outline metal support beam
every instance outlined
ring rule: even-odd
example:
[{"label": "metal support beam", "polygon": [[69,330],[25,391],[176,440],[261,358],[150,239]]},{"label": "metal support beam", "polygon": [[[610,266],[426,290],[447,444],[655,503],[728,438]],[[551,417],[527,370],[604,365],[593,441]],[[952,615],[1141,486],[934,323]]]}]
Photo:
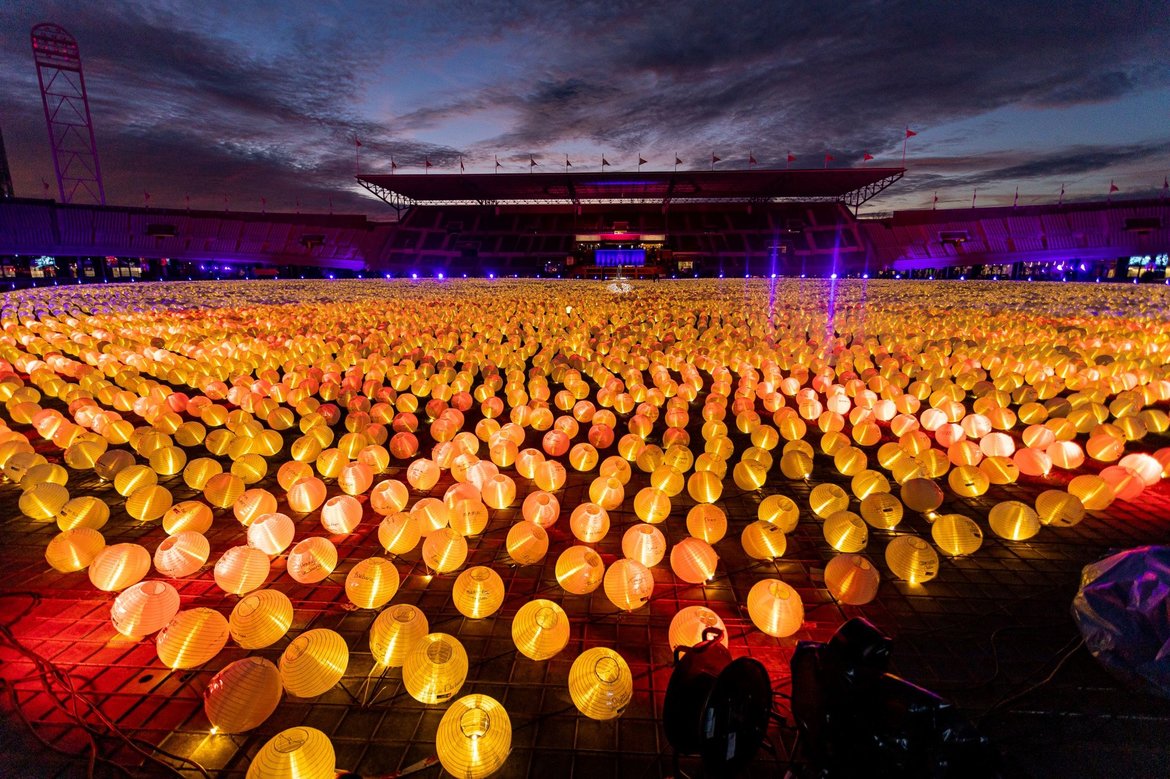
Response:
[{"label": "metal support beam", "polygon": [[376,184],[371,183],[359,176],[354,178],[361,186],[387,204],[394,208],[400,221],[404,211],[417,204],[415,201],[389,189]]},{"label": "metal support beam", "polygon": [[905,176],[903,170],[846,194],[843,200],[856,211],[860,206]]}]

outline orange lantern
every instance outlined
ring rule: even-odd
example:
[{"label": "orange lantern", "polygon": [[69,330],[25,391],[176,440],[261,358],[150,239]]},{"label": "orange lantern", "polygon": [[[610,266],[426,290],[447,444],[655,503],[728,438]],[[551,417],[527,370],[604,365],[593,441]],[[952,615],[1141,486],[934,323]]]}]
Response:
[{"label": "orange lantern", "polygon": [[804,610],[802,601],[798,593],[789,585],[779,579],[769,578],[757,582],[749,592],[747,601],[748,611],[753,624],[766,634],[776,637],[788,637],[800,629],[804,618]]}]

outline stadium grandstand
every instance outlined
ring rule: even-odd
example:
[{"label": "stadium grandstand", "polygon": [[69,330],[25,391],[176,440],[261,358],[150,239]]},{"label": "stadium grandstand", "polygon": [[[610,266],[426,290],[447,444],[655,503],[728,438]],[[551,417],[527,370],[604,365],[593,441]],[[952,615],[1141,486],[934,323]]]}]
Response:
[{"label": "stadium grandstand", "polygon": [[214,278],[502,275],[592,278],[718,276],[854,276],[1165,281],[1170,243],[1170,206],[1163,200],[1064,203],[1035,206],[904,211],[856,217],[859,208],[904,176],[902,168],[593,173],[358,175],[357,182],[388,204],[386,221],[355,215],[224,212],[55,203],[49,200],[0,199],[0,273],[11,288],[58,282]]}]

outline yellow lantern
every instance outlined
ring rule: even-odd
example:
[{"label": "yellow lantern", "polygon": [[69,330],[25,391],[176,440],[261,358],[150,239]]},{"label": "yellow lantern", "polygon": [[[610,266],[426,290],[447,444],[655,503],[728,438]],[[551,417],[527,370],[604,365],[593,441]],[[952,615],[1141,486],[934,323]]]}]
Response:
[{"label": "yellow lantern", "polygon": [[63,531],[83,527],[98,530],[102,528],[108,520],[110,513],[109,506],[99,498],[94,496],[82,496],[69,500],[61,509],[56,518],[58,528]]},{"label": "yellow lantern", "polygon": [[563,465],[555,461],[547,460],[539,463],[534,469],[534,479],[540,490],[551,492],[559,489],[565,484],[567,473]]},{"label": "yellow lantern", "polygon": [[749,592],[747,602],[749,615],[754,625],[766,634],[776,637],[787,637],[799,630],[804,620],[804,610],[802,600],[794,588],[779,579],[767,578],[756,583]]},{"label": "yellow lantern", "polygon": [[862,517],[869,525],[877,529],[889,530],[895,528],[901,521],[903,517],[903,505],[898,498],[889,493],[883,492],[872,493],[861,501],[859,509]]},{"label": "yellow lantern", "polygon": [[214,676],[203,693],[205,714],[216,732],[227,734],[242,733],[259,726],[274,712],[280,701],[283,692],[279,670],[274,664],[263,658],[252,656],[231,663]]},{"label": "yellow lantern", "polygon": [[419,639],[408,652],[404,661],[402,675],[403,683],[410,695],[420,703],[431,705],[448,701],[457,694],[465,682],[468,670],[468,658],[463,646],[455,637],[442,633],[431,633]]},{"label": "yellow lantern", "polygon": [[350,571],[345,580],[345,589],[347,597],[352,603],[360,608],[378,609],[385,605],[398,590],[400,579],[397,569],[390,561],[380,557],[371,557],[356,564]]},{"label": "yellow lantern", "polygon": [[1102,511],[1106,509],[1112,504],[1116,497],[1112,487],[1099,476],[1090,474],[1083,474],[1072,479],[1067,486],[1068,492],[1079,499],[1086,510],[1093,511]]},{"label": "yellow lantern", "polygon": [[1084,518],[1085,508],[1078,497],[1061,490],[1047,490],[1038,495],[1035,504],[1035,508],[1042,524],[1060,527],[1070,527],[1079,523]]},{"label": "yellow lantern", "polygon": [[452,600],[458,611],[468,618],[477,619],[489,616],[497,611],[504,601],[505,587],[500,575],[490,568],[483,566],[475,566],[464,571],[456,579],[452,593]]},{"label": "yellow lantern", "polygon": [[322,537],[309,537],[296,544],[289,553],[286,569],[289,575],[296,581],[303,584],[312,584],[322,581],[331,574],[337,564],[338,556],[336,548],[329,539]]},{"label": "yellow lantern", "polygon": [[161,574],[170,578],[185,578],[198,572],[207,561],[210,553],[210,543],[201,533],[191,530],[176,533],[163,540],[156,549],[153,560],[156,570]]},{"label": "yellow lantern", "polygon": [[177,591],[171,585],[158,581],[146,581],[129,587],[117,596],[111,608],[111,620],[115,629],[124,636],[138,639],[160,630],[173,619],[179,609],[180,599]]},{"label": "yellow lantern", "polygon": [[214,507],[224,509],[231,507],[235,502],[245,491],[245,485],[242,479],[230,473],[219,473],[207,480],[203,490],[203,496],[207,503]]},{"label": "yellow lantern", "polygon": [[884,475],[879,472],[871,470],[861,470],[851,478],[851,489],[853,493],[859,500],[863,500],[870,495],[879,492],[890,492],[889,482]]},{"label": "yellow lantern", "polygon": [[279,666],[281,682],[288,693],[301,698],[313,698],[326,692],[341,680],[348,665],[349,653],[345,640],[341,635],[329,629],[319,628],[304,632],[291,642],[281,655]]},{"label": "yellow lantern", "polygon": [[549,537],[543,527],[532,522],[522,521],[513,525],[508,532],[505,544],[509,554],[513,561],[520,565],[530,565],[541,561],[547,553],[549,546]]},{"label": "yellow lantern", "polygon": [[78,527],[60,532],[50,541],[46,549],[45,558],[52,568],[63,573],[75,572],[85,569],[105,546],[105,540],[101,533],[95,529],[84,527]]},{"label": "yellow lantern", "polygon": [[570,639],[570,622],[568,616],[558,604],[546,599],[537,599],[527,603],[519,609],[512,622],[512,637],[517,650],[530,659],[538,661],[549,659],[564,649]]},{"label": "yellow lantern", "polygon": [[62,510],[70,498],[67,488],[59,484],[44,482],[23,493],[18,500],[18,507],[22,514],[30,519],[41,520],[51,520]]},{"label": "yellow lantern", "polygon": [[937,554],[926,541],[916,536],[907,535],[895,538],[887,546],[885,552],[886,563],[895,576],[912,584],[922,583],[931,580],[937,575],[939,562]]},{"label": "yellow lantern", "polygon": [[863,605],[872,601],[876,595],[880,582],[880,574],[874,565],[864,556],[855,554],[840,554],[833,557],[826,566],[824,575],[826,586],[830,593],[838,602],[848,605]]},{"label": "yellow lantern", "polygon": [[229,631],[234,641],[244,649],[260,649],[271,645],[284,636],[291,626],[294,614],[292,604],[288,597],[278,590],[264,589],[251,592],[242,598],[233,609],[229,618]]},{"label": "yellow lantern", "polygon": [[371,652],[377,662],[386,667],[401,667],[412,647],[428,633],[428,622],[423,612],[416,607],[408,604],[398,604],[380,613],[370,629],[369,641]]},{"label": "yellow lantern", "polygon": [[704,504],[713,503],[721,497],[723,489],[722,478],[712,471],[697,471],[689,477],[687,484],[688,493],[697,503]]},{"label": "yellow lantern", "polygon": [[232,505],[233,515],[244,527],[249,527],[258,517],[276,512],[277,508],[277,501],[274,495],[266,489],[255,488],[245,490]]},{"label": "yellow lantern", "polygon": [[261,550],[248,546],[236,546],[227,550],[214,566],[214,577],[217,585],[226,592],[239,595],[249,592],[260,587],[270,572],[270,561],[268,555]]},{"label": "yellow lantern", "polygon": [[932,538],[941,551],[952,557],[972,554],[979,549],[983,541],[982,531],[976,523],[968,517],[958,514],[946,514],[937,518],[932,525]]},{"label": "yellow lantern", "polygon": [[622,716],[632,697],[633,691],[633,679],[628,665],[618,653],[606,647],[595,647],[580,654],[572,664],[569,674],[569,691],[574,704],[583,715],[596,720],[607,720]]},{"label": "yellow lantern", "polygon": [[466,540],[450,527],[444,527],[433,532],[425,538],[422,547],[422,559],[425,565],[436,573],[446,573],[456,570],[462,566],[466,560],[468,552],[468,546]]},{"label": "yellow lantern", "polygon": [[718,561],[718,556],[714,549],[706,542],[691,536],[679,542],[671,549],[670,558],[671,569],[677,577],[686,582],[693,584],[701,584],[713,578]]},{"label": "yellow lantern", "polygon": [[392,554],[401,555],[410,551],[417,546],[421,537],[417,521],[409,512],[399,511],[388,515],[379,523],[378,534],[379,542],[386,551]]},{"label": "yellow lantern", "polygon": [[605,568],[602,558],[587,546],[571,546],[561,553],[556,562],[555,573],[558,582],[563,589],[572,594],[581,595],[593,592],[602,584]]},{"label": "yellow lantern", "polygon": [[407,481],[413,489],[423,493],[427,492],[437,484],[440,474],[440,467],[430,459],[420,458],[413,461],[407,469]]},{"label": "yellow lantern", "polygon": [[1003,501],[992,508],[988,516],[988,520],[992,530],[999,536],[1008,540],[1016,541],[1025,540],[1034,536],[1041,529],[1041,521],[1036,511],[1026,504],[1019,501]]},{"label": "yellow lantern", "polygon": [[122,543],[107,546],[96,554],[90,563],[88,573],[91,583],[99,590],[110,592],[121,591],[141,581],[151,567],[151,557],[148,551],[140,545],[131,543]]},{"label": "yellow lantern", "polygon": [[213,524],[213,514],[209,506],[199,501],[184,501],[172,505],[162,517],[162,524],[165,532],[169,535],[175,535],[182,532],[191,531],[198,533],[206,533]]},{"label": "yellow lantern", "polygon": [[282,731],[265,743],[250,763],[245,779],[333,779],[336,774],[336,759],[334,749],[328,737],[322,731],[306,726],[296,726]]},{"label": "yellow lantern", "polygon": [[838,552],[849,553],[855,553],[864,549],[868,542],[868,531],[867,526],[863,519],[852,511],[839,511],[825,519],[823,527],[823,534],[827,542]]},{"label": "yellow lantern", "polygon": [[823,519],[847,509],[849,505],[849,496],[842,488],[834,484],[818,484],[809,494],[809,502],[814,514]]},{"label": "yellow lantern", "polygon": [[784,495],[777,494],[768,496],[760,502],[757,513],[759,520],[768,522],[779,527],[782,532],[788,533],[795,529],[799,519],[799,507],[792,499]]},{"label": "yellow lantern", "polygon": [[463,697],[453,703],[441,719],[436,735],[436,749],[439,759],[445,770],[453,776],[469,779],[482,779],[496,772],[503,764],[510,753],[512,732],[508,715],[501,703],[486,695],[476,694]]},{"label": "yellow lantern", "polygon": [[161,631],[156,640],[156,651],[161,662],[172,670],[194,668],[213,659],[225,645],[229,636],[228,621],[216,610],[201,607],[178,612],[175,616]]},{"label": "yellow lantern", "polygon": [[660,562],[664,558],[666,547],[666,540],[661,531],[649,524],[639,524],[631,526],[623,535],[622,542],[622,552],[625,557],[635,560],[647,567],[652,567]]},{"label": "yellow lantern", "polygon": [[704,541],[709,544],[715,544],[726,535],[728,523],[725,511],[712,504],[699,503],[688,512],[686,519],[686,527],[691,536]]},{"label": "yellow lantern", "polygon": [[703,635],[706,630],[714,628],[722,632],[719,640],[725,647],[729,645],[726,626],[721,618],[712,610],[703,606],[689,606],[678,611],[671,621],[668,630],[668,642],[672,652],[679,646],[693,647],[703,640]]},{"label": "yellow lantern", "polygon": [[184,482],[190,489],[202,491],[212,477],[223,473],[223,469],[219,462],[210,458],[197,458],[188,462],[183,469],[183,476]]},{"label": "yellow lantern", "polygon": [[763,520],[758,520],[747,525],[741,533],[741,545],[750,558],[762,560],[772,560],[784,555],[786,548],[786,536],[780,526]]}]

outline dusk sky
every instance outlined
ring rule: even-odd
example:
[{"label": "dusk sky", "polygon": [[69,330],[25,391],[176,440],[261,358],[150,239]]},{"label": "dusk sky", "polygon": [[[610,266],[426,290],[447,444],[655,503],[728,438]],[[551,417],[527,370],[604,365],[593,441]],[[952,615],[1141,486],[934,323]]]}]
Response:
[{"label": "dusk sky", "polygon": [[746,168],[749,149],[762,167],[782,167],[790,150],[800,167],[860,165],[865,151],[876,157],[867,165],[900,165],[905,127],[919,133],[909,141],[906,178],[866,207],[872,210],[929,207],[935,190],[941,207],[967,207],[977,186],[979,205],[1010,205],[1018,185],[1021,205],[1056,201],[1063,184],[1067,199],[1104,198],[1113,179],[1124,198],[1158,195],[1170,170],[1170,12],[1164,0],[1031,2],[777,2],[514,0],[508,2],[292,0],[277,3],[217,0],[67,2],[7,0],[0,5],[0,120],[18,197],[43,197],[43,179],[56,186],[29,39],[30,28],[42,20],[61,24],[79,41],[109,204],[142,205],[145,190],[154,206],[224,209],[257,211],[264,196],[268,210],[328,210],[388,218],[393,213],[354,184],[354,136],[360,137],[362,172],[389,172],[392,154],[402,173],[421,173],[425,156],[442,172],[492,171],[496,154],[509,172],[527,171],[530,154],[548,171],[563,167],[566,153],[577,171],[598,170],[603,152],[615,171],[635,169],[639,153],[652,169],[670,169],[676,152],[687,168],[708,168],[712,152],[722,158],[718,168]]}]

